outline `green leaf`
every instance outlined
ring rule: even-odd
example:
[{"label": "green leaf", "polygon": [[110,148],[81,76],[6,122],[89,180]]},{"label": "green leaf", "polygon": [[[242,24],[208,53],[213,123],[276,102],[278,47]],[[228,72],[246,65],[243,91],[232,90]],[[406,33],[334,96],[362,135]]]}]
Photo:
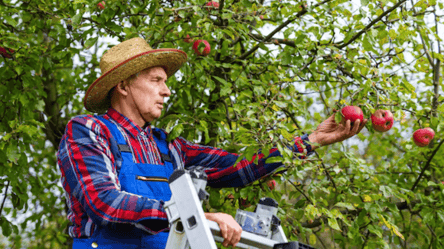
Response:
[{"label": "green leaf", "polygon": [[265,163],[269,164],[274,163],[282,162],[282,157],[278,156],[274,157],[270,157],[266,159]]},{"label": "green leaf", "polygon": [[22,71],[23,71],[22,67],[18,66],[17,67],[16,65],[15,70],[19,76],[20,74],[21,76]]},{"label": "green leaf", "polygon": [[2,230],[2,232],[5,237],[9,237],[11,235],[12,231],[11,225],[13,225],[8,221],[10,220],[7,220],[4,216],[0,218],[0,223]]},{"label": "green leaf", "polygon": [[342,113],[341,115],[341,111],[337,111],[335,114],[335,121],[337,124],[341,123],[341,122],[343,118]]},{"label": "green leaf", "polygon": [[17,25],[17,21],[16,23],[15,19],[10,16],[6,15],[1,16],[6,19],[7,23],[14,27],[18,26]]},{"label": "green leaf", "polygon": [[351,203],[347,203],[339,202],[335,204],[335,206],[342,207],[346,208],[350,210],[355,210],[355,208]]},{"label": "green leaf", "polygon": [[361,6],[367,6],[369,4],[369,0],[361,0]]},{"label": "green leaf", "polygon": [[13,162],[17,162],[20,156],[18,149],[14,144],[10,144],[7,149],[7,153],[6,154],[9,161]]},{"label": "green leaf", "polygon": [[88,49],[94,45],[98,40],[98,37],[96,37],[88,39],[85,43],[85,48]]},{"label": "green leaf", "polygon": [[338,231],[342,231],[339,226],[336,219],[334,218],[328,218],[328,223],[330,227]]},{"label": "green leaf", "polygon": [[184,128],[183,129],[183,124],[181,123],[177,124],[179,125],[174,126],[174,127],[171,132],[171,133],[168,134],[168,136],[167,140],[170,141],[171,141],[178,137],[182,133]]},{"label": "green leaf", "polygon": [[210,140],[208,128],[208,125],[206,121],[202,120],[200,120],[200,124],[203,129],[205,136],[205,143],[208,143]]},{"label": "green leaf", "polygon": [[375,234],[380,238],[382,238],[382,231],[381,233],[379,226],[378,228],[371,224],[368,226],[368,230],[372,233]]},{"label": "green leaf", "polygon": [[437,215],[441,221],[442,222],[444,222],[444,211],[440,210],[438,210],[437,213]]},{"label": "green leaf", "polygon": [[217,191],[213,191],[209,197],[209,202],[212,207],[216,207],[220,206],[221,196],[219,192]]},{"label": "green leaf", "polygon": [[84,13],[80,12],[79,13],[75,15],[72,19],[72,22],[74,26],[77,26],[80,22],[82,18],[83,14]]},{"label": "green leaf", "polygon": [[232,85],[223,79],[219,77],[213,75],[212,77],[216,79],[224,85]]}]

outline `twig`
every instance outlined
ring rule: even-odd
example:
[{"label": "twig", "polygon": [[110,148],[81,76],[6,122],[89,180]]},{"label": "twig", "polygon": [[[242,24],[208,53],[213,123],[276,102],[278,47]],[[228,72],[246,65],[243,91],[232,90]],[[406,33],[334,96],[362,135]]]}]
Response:
[{"label": "twig", "polygon": [[[334,187],[336,192],[337,192],[337,188],[335,183],[329,172],[326,168],[323,162],[321,160],[321,164],[325,172],[328,179],[332,182],[333,186]],[[317,157],[320,159],[320,158],[319,154],[315,151],[314,151]]]},{"label": "twig", "polygon": [[6,200],[7,198],[7,194],[10,183],[10,181],[8,181],[6,186],[5,195],[0,208],[0,220],[2,216],[2,214],[1,216],[3,208]]},{"label": "twig", "polygon": [[297,190],[313,205],[315,204],[311,201],[311,199],[306,195],[305,194],[305,193],[298,188],[295,184],[288,179],[287,180],[288,182],[293,185],[296,189]]},{"label": "twig", "polygon": [[427,45],[426,45],[423,37],[420,31],[419,32],[419,27],[416,27],[418,30],[419,35],[424,48],[424,51],[428,60],[432,67],[434,67],[433,59],[432,58],[427,48]]},{"label": "twig", "polygon": [[439,149],[442,144],[444,143],[444,139],[443,138],[428,160],[426,164],[423,168],[420,174],[416,180],[414,184],[411,189],[412,193],[416,187],[421,179],[425,172],[425,170],[427,170],[430,165],[430,163],[433,158]]}]

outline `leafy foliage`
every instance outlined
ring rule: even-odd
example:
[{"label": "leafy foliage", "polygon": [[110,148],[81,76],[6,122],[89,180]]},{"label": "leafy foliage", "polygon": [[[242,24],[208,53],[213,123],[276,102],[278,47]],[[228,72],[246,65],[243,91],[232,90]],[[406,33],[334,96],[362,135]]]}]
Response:
[{"label": "leafy foliage", "polygon": [[[220,0],[219,7],[207,6],[205,0],[169,1],[107,0],[103,10],[97,6],[98,0],[46,0],[32,1],[2,0],[0,4],[0,46],[14,50],[12,56],[0,55],[0,185],[2,192],[0,203],[0,224],[6,247],[23,248],[65,248],[71,242],[66,233],[67,221],[63,194],[57,170],[55,154],[66,124],[70,118],[84,112],[82,101],[84,90],[100,75],[99,59],[104,50],[120,41],[137,36],[145,38],[153,48],[178,48],[189,54],[188,62],[168,83],[172,92],[163,116],[154,125],[168,129],[171,139],[180,135],[191,141],[218,147],[241,154],[250,160],[256,160],[254,155],[259,148],[266,154],[274,145],[283,153],[283,157],[267,159],[282,162],[285,167],[272,176],[268,176],[244,188],[210,189],[210,201],[204,205],[205,210],[235,214],[238,207],[252,209],[260,197],[269,196],[279,201],[282,224],[288,238],[322,248],[442,248],[444,243],[444,213],[443,154],[441,148],[443,142],[442,51],[442,19],[444,4],[442,0],[419,1],[367,0],[282,1]],[[377,109],[390,109],[395,115],[395,126],[388,133],[376,133],[370,124],[356,137],[345,142],[317,149],[317,154],[304,160],[297,159],[286,147],[294,137],[311,132],[336,109],[348,104],[361,106],[367,119]],[[411,140],[411,133],[419,127],[432,127],[436,133],[434,141],[427,147],[417,148]],[[186,39],[187,35],[193,40],[204,39],[212,46],[209,56],[196,56]],[[265,182],[272,177],[278,182],[277,190],[269,191]]]}]

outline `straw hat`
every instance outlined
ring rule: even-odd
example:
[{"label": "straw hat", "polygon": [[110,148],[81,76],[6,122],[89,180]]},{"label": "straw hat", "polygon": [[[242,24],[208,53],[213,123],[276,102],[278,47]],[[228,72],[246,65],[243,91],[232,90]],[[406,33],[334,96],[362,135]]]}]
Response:
[{"label": "straw hat", "polygon": [[168,77],[172,76],[186,61],[187,57],[186,53],[180,50],[167,48],[157,49],[152,49],[148,43],[143,39],[138,37],[124,41],[105,52],[100,61],[100,66],[102,75],[90,85],[84,98],[84,105],[86,109],[92,112],[101,113],[106,111],[110,106],[110,100],[108,96],[109,91],[120,82],[126,79],[132,75],[150,67],[159,66],[164,68]]}]

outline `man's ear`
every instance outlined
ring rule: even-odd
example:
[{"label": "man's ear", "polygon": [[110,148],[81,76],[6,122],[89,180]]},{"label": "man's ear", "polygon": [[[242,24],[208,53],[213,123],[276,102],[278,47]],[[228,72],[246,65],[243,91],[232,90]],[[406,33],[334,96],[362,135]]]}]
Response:
[{"label": "man's ear", "polygon": [[121,81],[116,85],[115,89],[116,87],[115,91],[119,92],[121,95],[126,96],[128,95],[128,89],[127,85],[125,81]]}]

